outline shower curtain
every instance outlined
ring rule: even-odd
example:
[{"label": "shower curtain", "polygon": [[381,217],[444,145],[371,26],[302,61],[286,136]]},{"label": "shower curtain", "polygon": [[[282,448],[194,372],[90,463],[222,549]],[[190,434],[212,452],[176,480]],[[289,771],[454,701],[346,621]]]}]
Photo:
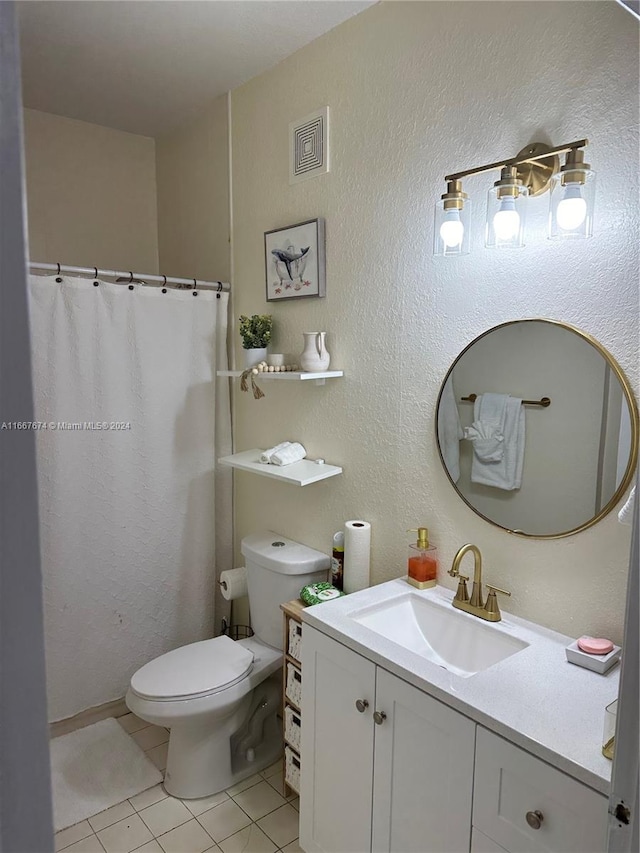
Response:
[{"label": "shower curtain", "polygon": [[110,283],[101,280],[31,275],[29,285],[34,394],[37,440],[41,544],[44,587],[49,720],[57,720],[124,696],[131,674],[147,661],[182,644],[211,637],[220,632],[223,602],[216,595],[218,573],[232,566],[232,522],[231,471],[215,468],[216,457],[232,452],[228,382],[216,382],[216,370],[227,368],[227,294]]}]

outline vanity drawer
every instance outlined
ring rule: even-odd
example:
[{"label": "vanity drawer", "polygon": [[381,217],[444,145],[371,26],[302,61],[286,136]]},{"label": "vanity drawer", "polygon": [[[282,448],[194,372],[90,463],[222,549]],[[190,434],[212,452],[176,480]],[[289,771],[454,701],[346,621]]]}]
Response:
[{"label": "vanity drawer", "polygon": [[[607,798],[478,725],[476,744],[476,761],[474,779],[473,825],[510,853],[602,853],[606,848]],[[527,820],[527,814],[534,825],[539,821],[539,828],[532,827]]]}]

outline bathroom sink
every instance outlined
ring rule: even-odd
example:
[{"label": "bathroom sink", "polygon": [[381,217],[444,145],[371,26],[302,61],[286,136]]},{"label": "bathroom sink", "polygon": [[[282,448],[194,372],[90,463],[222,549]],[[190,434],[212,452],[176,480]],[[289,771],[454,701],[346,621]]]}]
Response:
[{"label": "bathroom sink", "polygon": [[472,676],[517,653],[528,647],[528,643],[507,633],[494,625],[484,623],[476,617],[453,609],[450,605],[437,603],[414,593],[410,593],[350,614],[353,620],[408,650],[420,655],[462,677]]}]

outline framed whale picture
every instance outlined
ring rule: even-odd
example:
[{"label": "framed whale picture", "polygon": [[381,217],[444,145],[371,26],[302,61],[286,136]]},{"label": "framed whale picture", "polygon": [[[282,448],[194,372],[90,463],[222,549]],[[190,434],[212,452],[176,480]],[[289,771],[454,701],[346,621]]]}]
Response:
[{"label": "framed whale picture", "polygon": [[264,234],[265,244],[266,300],[270,302],[296,298],[325,296],[325,236],[324,219],[319,218],[267,232]]}]

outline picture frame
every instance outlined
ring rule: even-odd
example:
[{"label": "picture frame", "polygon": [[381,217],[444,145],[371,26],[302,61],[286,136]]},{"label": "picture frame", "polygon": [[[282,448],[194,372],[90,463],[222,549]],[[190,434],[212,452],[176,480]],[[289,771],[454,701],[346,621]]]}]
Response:
[{"label": "picture frame", "polygon": [[297,298],[324,297],[326,293],[325,266],[325,222],[321,217],[265,232],[264,236],[265,250],[265,267],[266,301],[271,302]]}]

